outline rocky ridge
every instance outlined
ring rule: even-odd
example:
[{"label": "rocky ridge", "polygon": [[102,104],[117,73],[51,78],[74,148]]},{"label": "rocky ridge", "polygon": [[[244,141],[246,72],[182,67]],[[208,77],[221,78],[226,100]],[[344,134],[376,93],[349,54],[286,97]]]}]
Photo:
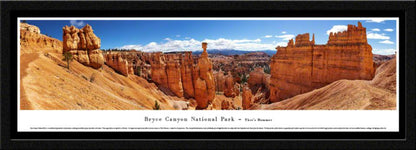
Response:
[{"label": "rocky ridge", "polygon": [[20,23],[20,44],[21,54],[25,53],[46,52],[58,53],[62,53],[62,42],[59,40],[48,36],[41,33],[40,29],[36,26],[25,23]]}]

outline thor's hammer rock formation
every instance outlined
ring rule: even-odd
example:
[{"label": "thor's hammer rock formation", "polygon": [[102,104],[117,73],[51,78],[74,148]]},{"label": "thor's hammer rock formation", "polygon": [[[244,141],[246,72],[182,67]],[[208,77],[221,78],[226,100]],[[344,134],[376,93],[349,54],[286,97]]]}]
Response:
[{"label": "thor's hammer rock formation", "polygon": [[198,64],[194,68],[193,76],[195,92],[195,99],[197,102],[197,108],[199,109],[203,109],[208,107],[208,106],[212,101],[215,97],[215,85],[212,66],[212,63],[208,57],[208,54],[206,50],[207,48],[207,43],[203,42],[202,45],[203,51],[201,55],[198,59]]}]

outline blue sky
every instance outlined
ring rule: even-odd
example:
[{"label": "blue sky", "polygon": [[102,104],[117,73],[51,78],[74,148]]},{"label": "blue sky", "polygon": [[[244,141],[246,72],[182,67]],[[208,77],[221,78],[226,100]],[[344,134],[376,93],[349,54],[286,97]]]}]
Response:
[{"label": "blue sky", "polygon": [[[62,41],[62,27],[66,25],[73,25],[81,28],[87,24],[92,26],[95,34],[101,39],[101,49],[118,48],[135,49],[145,51],[177,51],[190,50],[192,51],[201,50],[200,42],[205,41],[209,43],[208,49],[225,49],[248,50],[273,50],[277,45],[285,46],[290,38],[294,38],[297,34],[310,33],[311,39],[314,32],[316,44],[325,44],[328,39],[328,35],[329,31],[339,31],[346,30],[346,26],[349,24],[357,25],[358,20],[27,20],[28,23],[39,27],[42,34],[47,34]],[[375,19],[373,20],[361,20],[363,26],[367,28],[367,33],[368,43],[373,47],[373,53],[380,54],[394,54],[396,47],[396,20],[391,20]]]}]

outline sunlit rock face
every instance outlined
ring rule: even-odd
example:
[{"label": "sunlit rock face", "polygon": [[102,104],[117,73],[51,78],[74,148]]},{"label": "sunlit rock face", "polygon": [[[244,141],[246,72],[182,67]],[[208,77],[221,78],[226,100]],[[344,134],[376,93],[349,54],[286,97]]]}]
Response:
[{"label": "sunlit rock face", "polygon": [[224,71],[220,70],[218,71],[214,71],[214,76],[216,87],[216,91],[221,92],[223,92],[225,87],[225,78]]},{"label": "sunlit rock face", "polygon": [[192,52],[185,52],[185,53],[182,60],[181,58],[181,76],[183,89],[184,97],[186,98],[190,98],[194,97],[194,90],[192,74],[193,72],[193,63],[194,61],[192,57]]},{"label": "sunlit rock face", "polygon": [[324,86],[341,79],[348,79],[352,80],[356,79],[371,80],[374,76],[375,69],[373,61],[372,47],[367,43],[366,30],[359,21],[357,26],[353,25],[349,25],[346,31],[335,33],[330,33],[328,41],[326,45],[315,45],[314,34],[310,42],[308,33],[295,36],[297,41],[289,40],[287,47],[277,47],[277,53],[271,58],[270,99],[271,102],[277,102]]},{"label": "sunlit rock face", "polygon": [[252,103],[252,99],[253,97],[252,92],[248,86],[246,84],[243,88],[242,93],[242,106],[244,110],[249,109],[251,107]]},{"label": "sunlit rock face", "polygon": [[235,83],[234,78],[231,73],[232,72],[228,72],[227,77],[226,75],[225,80],[224,95],[227,97],[231,97],[233,98],[239,95],[239,88],[234,87],[236,86]]},{"label": "sunlit rock face", "polygon": [[182,55],[169,54],[168,56],[167,54],[166,67],[166,73],[168,81],[167,80],[168,87],[175,95],[179,97],[183,97],[183,88],[181,74],[181,67],[180,60]]},{"label": "sunlit rock face", "polygon": [[63,53],[68,52],[72,54],[74,59],[83,64],[91,67],[97,69],[103,65],[105,60],[100,49],[101,44],[101,40],[94,34],[91,26],[88,24],[81,29],[79,29],[73,26],[68,27],[68,26],[63,27]]},{"label": "sunlit rock face", "polygon": [[127,75],[131,74],[131,70],[129,69],[128,62],[126,59],[122,58],[121,54],[117,53],[113,54],[111,52],[107,52],[107,54],[105,56],[105,64],[109,66],[121,74],[125,76],[129,76]]},{"label": "sunlit rock face", "polygon": [[25,23],[20,23],[20,50],[21,54],[26,53],[48,52],[57,53],[62,53],[62,42],[59,40],[48,36],[41,33],[40,29],[36,26]]}]

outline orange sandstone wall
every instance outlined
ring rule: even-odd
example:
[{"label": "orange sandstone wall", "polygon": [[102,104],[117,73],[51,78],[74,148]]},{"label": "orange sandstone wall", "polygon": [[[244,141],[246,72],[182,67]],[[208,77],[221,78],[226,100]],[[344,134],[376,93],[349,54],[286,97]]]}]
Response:
[{"label": "orange sandstone wall", "polygon": [[366,32],[366,28],[363,27],[359,21],[358,26],[348,25],[347,31],[335,33],[330,33],[329,39],[326,45],[315,45],[314,36],[310,42],[308,33],[296,36],[296,41],[290,40],[287,47],[277,47],[277,53],[272,57],[271,64],[270,93],[270,101],[275,102],[322,87],[337,80],[344,79],[356,79],[371,80],[374,76],[375,69],[372,57],[372,47],[367,43]]},{"label": "orange sandstone wall", "polygon": [[140,76],[157,84],[160,89],[168,94],[178,96],[176,97],[194,98],[198,103],[198,109],[204,109],[211,103],[215,96],[215,85],[212,61],[208,58],[208,54],[206,51],[206,43],[205,45],[204,53],[202,53],[200,57],[195,60],[192,55],[192,52],[174,53],[163,54],[162,52],[147,53],[138,51],[110,51],[105,53],[105,63],[112,68],[116,70],[121,74],[127,76],[130,74],[140,74]]},{"label": "orange sandstone wall", "polygon": [[181,59],[181,74],[184,97],[187,98],[195,97],[194,96],[194,90],[192,74],[193,72],[193,63],[194,61],[192,56],[192,52],[185,52],[183,59]]},{"label": "orange sandstone wall", "polygon": [[25,23],[20,23],[20,50],[21,54],[26,53],[46,52],[61,53],[62,53],[62,43],[60,40],[46,36],[46,35],[41,34],[40,29],[36,26]]}]

